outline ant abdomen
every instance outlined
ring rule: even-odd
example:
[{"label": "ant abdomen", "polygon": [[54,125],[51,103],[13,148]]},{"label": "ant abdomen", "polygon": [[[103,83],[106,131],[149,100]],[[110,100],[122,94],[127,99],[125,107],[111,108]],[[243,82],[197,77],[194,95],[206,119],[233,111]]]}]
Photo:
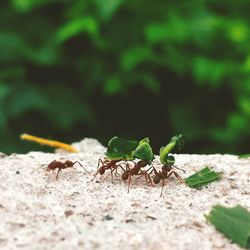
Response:
[{"label": "ant abdomen", "polygon": [[157,184],[159,183],[161,179],[159,175],[155,175],[153,179],[153,181],[156,185]]},{"label": "ant abdomen", "polygon": [[101,167],[100,167],[99,171],[98,171],[100,175],[103,175],[105,172],[105,166]]},{"label": "ant abdomen", "polygon": [[128,179],[129,175],[129,173],[128,172],[124,172],[122,175],[122,180],[125,181]]}]

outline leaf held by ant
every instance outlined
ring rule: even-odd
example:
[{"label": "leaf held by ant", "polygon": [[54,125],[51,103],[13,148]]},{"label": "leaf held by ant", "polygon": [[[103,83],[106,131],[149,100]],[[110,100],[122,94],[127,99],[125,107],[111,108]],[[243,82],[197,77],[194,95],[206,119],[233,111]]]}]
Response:
[{"label": "leaf held by ant", "polygon": [[133,159],[132,153],[136,148],[138,145],[138,141],[128,140],[114,136],[116,137],[111,138],[108,143],[108,146],[106,155],[109,159],[116,160],[122,159],[127,160]]},{"label": "leaf held by ant", "polygon": [[163,164],[170,164],[173,159],[173,158],[171,159],[168,154],[175,148],[176,145],[179,149],[183,146],[184,142],[183,141],[183,137],[180,133],[180,135],[173,136],[170,141],[166,146],[161,148],[160,151],[160,162]]},{"label": "leaf held by ant", "polygon": [[145,139],[141,140],[138,146],[135,150],[133,154],[134,157],[138,158],[147,162],[151,162],[154,158],[154,155],[151,147],[150,144],[149,138],[143,138]]}]

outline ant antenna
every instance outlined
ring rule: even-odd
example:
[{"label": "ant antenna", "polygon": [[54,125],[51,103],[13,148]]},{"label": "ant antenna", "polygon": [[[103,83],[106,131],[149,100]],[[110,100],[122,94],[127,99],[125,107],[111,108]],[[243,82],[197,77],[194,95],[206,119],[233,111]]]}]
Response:
[{"label": "ant antenna", "polygon": [[75,165],[77,163],[83,168],[86,173],[87,173],[87,171],[84,167],[79,161],[76,161],[72,164]]},{"label": "ant antenna", "polygon": [[172,166],[175,168],[182,171],[184,174],[185,172],[185,170],[181,168],[179,168],[175,166]]}]

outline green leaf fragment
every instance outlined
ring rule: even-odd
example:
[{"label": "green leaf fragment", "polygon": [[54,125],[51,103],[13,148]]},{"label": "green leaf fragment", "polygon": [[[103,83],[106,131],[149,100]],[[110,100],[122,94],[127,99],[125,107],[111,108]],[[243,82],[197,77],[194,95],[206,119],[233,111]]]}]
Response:
[{"label": "green leaf fragment", "polygon": [[127,140],[116,136],[109,140],[106,155],[109,159],[116,160],[122,159],[127,160],[132,160],[133,158],[133,152],[136,148],[138,145],[138,141]]},{"label": "green leaf fragment", "polygon": [[138,146],[135,150],[133,154],[134,157],[145,161],[150,162],[153,160],[154,156],[152,149],[150,145],[150,143],[149,138],[144,138],[144,139],[140,141]]},{"label": "green leaf fragment", "polygon": [[220,174],[212,170],[208,167],[205,167],[200,171],[192,175],[185,179],[186,184],[190,187],[192,188],[196,188],[211,182],[219,179],[220,178]]},{"label": "green leaf fragment", "polygon": [[148,137],[147,137],[143,139],[139,142],[139,146],[143,144],[144,143],[150,144],[150,141]]},{"label": "green leaf fragment", "polygon": [[172,137],[170,142],[173,143],[175,143],[175,146],[177,146],[179,150],[183,147],[184,144],[183,135],[181,134],[177,135],[176,135]]},{"label": "green leaf fragment", "polygon": [[250,158],[250,154],[242,154],[244,155],[239,155],[239,158]]},{"label": "green leaf fragment", "polygon": [[206,217],[210,223],[214,225],[216,229],[223,233],[226,237],[230,239],[236,243],[241,247],[249,249],[250,247],[250,214],[248,210],[239,205],[236,206],[231,208],[227,208],[220,205],[217,205],[213,207],[213,208],[210,212]]},{"label": "green leaf fragment", "polygon": [[168,164],[169,160],[169,156],[168,155],[174,148],[176,146],[180,149],[183,145],[184,144],[183,140],[183,136],[181,134],[179,135],[173,136],[170,141],[166,146],[161,148],[160,151],[160,162],[165,165]]},{"label": "green leaf fragment", "polygon": [[203,168],[203,169],[188,177],[187,179],[191,180],[192,179],[197,179],[197,177],[200,177],[212,171],[211,170],[209,167],[207,167]]}]

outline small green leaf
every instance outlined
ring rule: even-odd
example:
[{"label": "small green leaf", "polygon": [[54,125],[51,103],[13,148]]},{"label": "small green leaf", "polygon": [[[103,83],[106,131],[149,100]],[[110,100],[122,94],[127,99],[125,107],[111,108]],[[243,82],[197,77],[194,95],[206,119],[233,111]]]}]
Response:
[{"label": "small green leaf", "polygon": [[107,157],[114,160],[115,159],[120,159],[129,160],[133,159],[132,153],[136,148],[138,145],[138,141],[135,141],[123,139],[116,136],[112,138],[111,138],[108,143],[108,146],[106,154]]},{"label": "small green leaf", "polygon": [[138,146],[135,150],[133,154],[133,156],[140,159],[145,161],[150,162],[153,160],[154,156],[154,155],[152,151],[152,147],[151,149],[149,138],[144,138],[144,139],[140,141]]},{"label": "small green leaf", "polygon": [[184,142],[183,141],[183,137],[180,133],[180,135],[173,136],[170,141],[167,145],[167,146],[161,148],[160,151],[160,162],[163,164],[168,164],[169,160],[168,154],[173,150],[176,145],[179,149],[183,146]]},{"label": "small green leaf", "polygon": [[211,182],[219,179],[220,178],[220,174],[212,170],[208,167],[205,167],[200,171],[192,175],[185,179],[186,184],[190,187],[192,188],[196,188]]},{"label": "small green leaf", "polygon": [[250,214],[248,210],[239,205],[236,206],[231,208],[227,208],[220,205],[215,205],[210,212],[206,217],[210,223],[212,223],[216,228],[218,230],[223,233],[226,237],[230,239],[236,243],[241,247],[249,249],[250,247]]},{"label": "small green leaf", "polygon": [[250,158],[250,154],[242,154],[244,155],[239,155],[239,158]]}]

